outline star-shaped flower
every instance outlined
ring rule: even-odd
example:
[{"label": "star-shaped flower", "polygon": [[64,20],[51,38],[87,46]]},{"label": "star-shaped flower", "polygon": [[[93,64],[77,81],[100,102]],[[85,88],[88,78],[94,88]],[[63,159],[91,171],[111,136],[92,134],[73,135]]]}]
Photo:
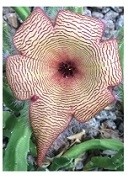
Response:
[{"label": "star-shaped flower", "polygon": [[101,41],[103,30],[103,23],[97,19],[80,15],[64,10],[59,12],[54,23],[53,24],[40,8],[36,8],[18,30],[14,37],[14,44],[21,54],[8,57],[6,68],[7,78],[12,90],[17,98],[21,100],[30,100],[29,107],[30,120],[35,136],[37,140],[38,154],[37,162],[40,167],[48,149],[57,137],[68,125],[73,116],[80,122],[85,122],[109,104],[115,99],[111,91],[112,87],[120,83],[122,76],[119,60],[118,47],[116,40]]}]

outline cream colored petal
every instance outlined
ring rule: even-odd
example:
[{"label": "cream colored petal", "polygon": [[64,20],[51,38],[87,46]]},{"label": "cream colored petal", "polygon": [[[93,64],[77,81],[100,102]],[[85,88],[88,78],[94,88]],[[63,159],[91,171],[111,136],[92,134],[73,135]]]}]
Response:
[{"label": "cream colored petal", "polygon": [[28,18],[23,23],[17,31],[13,39],[14,43],[16,47],[22,54],[32,58],[37,59],[42,57],[46,50],[45,48],[49,42],[50,41],[50,37],[54,34],[52,33],[53,29],[53,26],[51,22],[48,18],[44,13],[44,11],[39,8],[36,8]]},{"label": "cream colored petal", "polygon": [[57,16],[55,27],[55,31],[59,32],[57,34],[65,36],[69,38],[71,38],[70,37],[76,41],[83,42],[89,44],[87,43],[97,42],[101,39],[104,26],[102,22],[98,19],[90,17],[77,14],[74,13],[69,11],[60,11]]},{"label": "cream colored petal", "polygon": [[109,41],[105,41],[100,44],[100,68],[102,76],[101,80],[103,84],[104,82],[106,86],[115,86],[119,84],[121,82],[122,78],[122,73],[120,64],[118,48],[118,45],[116,40],[107,40]]},{"label": "cream colored petal", "polygon": [[6,66],[6,73],[8,81],[9,84],[13,92],[18,99],[23,100],[29,99],[34,95],[38,95],[42,94],[43,86],[43,82],[42,67],[41,62],[39,65],[38,61],[29,58],[21,55],[13,55],[15,56],[11,56],[7,59]]},{"label": "cream colored petal", "polygon": [[40,167],[42,164],[42,163],[45,159],[46,154],[48,150],[54,141],[61,132],[66,129],[71,119],[72,118],[70,113],[66,111],[62,108],[57,108],[57,106],[53,106],[49,98],[48,100],[46,96],[45,97],[41,97],[35,102],[31,102],[30,109],[30,119],[34,134],[37,140],[37,146],[38,152],[37,163]]},{"label": "cream colored petal", "polygon": [[94,89],[93,90],[89,95],[87,94],[84,98],[84,95],[82,101],[77,107],[76,105],[75,115],[74,113],[75,118],[81,122],[85,122],[89,120],[102,110],[112,102],[116,99],[115,98],[112,93],[109,89],[101,89],[98,85],[98,88]]}]

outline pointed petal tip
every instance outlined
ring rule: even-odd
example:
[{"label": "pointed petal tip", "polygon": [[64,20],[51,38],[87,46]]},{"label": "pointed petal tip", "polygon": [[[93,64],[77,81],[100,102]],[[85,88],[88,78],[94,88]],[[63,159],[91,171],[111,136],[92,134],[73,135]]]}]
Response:
[{"label": "pointed petal tip", "polygon": [[[47,152],[48,148],[47,150],[45,145],[44,147],[43,143],[41,147],[41,145],[39,146],[38,147],[37,152],[38,150],[37,156],[36,163],[40,168],[42,166],[44,161],[45,161],[45,156]],[[45,146],[45,149],[44,148]]]}]

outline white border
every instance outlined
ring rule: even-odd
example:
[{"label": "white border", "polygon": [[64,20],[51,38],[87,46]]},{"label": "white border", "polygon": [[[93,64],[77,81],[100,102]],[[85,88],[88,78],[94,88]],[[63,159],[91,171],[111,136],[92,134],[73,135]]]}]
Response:
[{"label": "white border", "polygon": [[[15,0],[10,1],[4,0],[4,2],[0,2],[1,8],[1,12],[3,6],[124,6],[125,10],[125,55],[124,72],[125,96],[124,100],[125,116],[125,170],[124,172],[70,172],[72,173],[66,172],[23,172],[25,173],[19,172],[11,172],[13,173],[5,172],[1,172],[0,177],[1,175],[1,179],[17,179],[21,177],[24,178],[29,179],[30,177],[34,180],[34,177],[39,179],[42,178],[44,179],[47,178],[49,179],[51,177],[55,179],[63,179],[67,178],[72,179],[72,178],[76,179],[82,179],[86,178],[93,179],[116,179],[120,180],[121,179],[125,179],[133,177],[134,158],[134,139],[133,141],[134,135],[134,117],[133,119],[134,113],[133,115],[134,109],[133,101],[134,87],[134,74],[133,76],[134,68],[134,64],[133,66],[134,58],[134,54],[133,56],[134,48],[133,41],[134,28],[133,30],[134,14],[133,3],[131,4],[132,1],[126,0],[128,1],[118,0],[78,0],[67,0],[67,3],[63,0],[60,1],[52,0],[47,1],[43,0],[44,1],[38,0],[33,0],[28,2],[23,0],[19,0],[18,2]],[[1,103],[0,105],[2,110],[2,79],[1,79],[0,83],[1,90],[0,97]],[[2,78],[2,58],[0,61],[1,78]],[[1,53],[2,51],[2,38],[1,40]],[[2,36],[2,28],[1,30],[0,39]],[[2,121],[2,111],[1,112],[1,123]],[[2,24],[2,17],[0,18],[1,22],[1,26]],[[2,171],[2,163],[0,166],[0,167]],[[1,148],[2,146],[2,140],[1,142]],[[2,133],[1,135],[1,140],[2,138]],[[2,156],[1,154],[0,159]],[[2,162],[2,158],[1,161]]]},{"label": "white border", "polygon": [[80,1],[76,0],[65,0],[67,1],[61,0],[47,0],[49,1],[41,0],[31,0],[33,1],[21,0],[18,1],[14,0],[10,1],[8,0],[4,0],[2,3],[3,6],[9,6],[13,5],[18,6],[26,5],[27,6],[32,6],[30,5],[35,6],[103,6],[101,5],[106,6],[112,6],[110,5],[118,6],[122,6],[123,2],[122,0],[78,0]]}]

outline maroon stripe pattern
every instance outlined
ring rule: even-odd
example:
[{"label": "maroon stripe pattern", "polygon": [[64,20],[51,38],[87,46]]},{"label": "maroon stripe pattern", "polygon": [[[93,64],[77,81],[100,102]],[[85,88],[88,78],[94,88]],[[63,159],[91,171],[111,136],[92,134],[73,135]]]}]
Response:
[{"label": "maroon stripe pattern", "polygon": [[88,120],[109,104],[115,99],[110,89],[120,83],[122,78],[121,69],[119,61],[118,46],[116,40],[102,41],[101,39],[104,27],[102,22],[97,19],[80,15],[67,11],[60,11],[58,14],[54,24],[49,19],[40,8],[36,8],[32,13],[17,31],[14,37],[14,43],[21,55],[16,55],[8,57],[6,68],[7,78],[12,90],[17,98],[21,100],[29,100],[29,110],[30,120],[35,136],[37,140],[38,152],[37,162],[40,167],[45,157],[47,151],[59,134],[67,127],[73,116],[82,123]]}]

